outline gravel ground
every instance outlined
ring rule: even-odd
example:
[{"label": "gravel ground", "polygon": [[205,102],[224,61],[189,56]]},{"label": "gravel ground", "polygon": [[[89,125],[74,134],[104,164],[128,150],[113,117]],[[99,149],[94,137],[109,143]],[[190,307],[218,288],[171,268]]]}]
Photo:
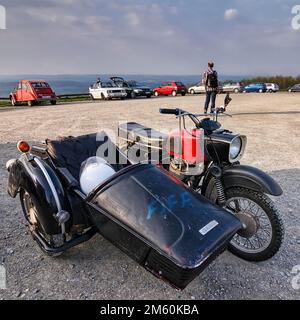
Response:
[{"label": "gravel ground", "polygon": [[[243,94],[233,95],[234,99],[228,111],[236,116],[232,118],[225,117],[221,120],[224,127],[247,135],[248,139],[247,151],[243,162],[267,170],[284,188],[284,196],[274,200],[282,212],[286,228],[286,237],[281,251],[271,260],[259,263],[249,263],[225,252],[182,292],[174,290],[151,275],[99,235],[88,242],[70,250],[61,257],[55,259],[45,256],[32,240],[25,227],[18,199],[10,199],[6,193],[7,177],[5,162],[12,157],[17,157],[16,142],[21,139],[32,141],[40,141],[46,138],[54,138],[59,135],[75,135],[99,131],[103,128],[115,131],[119,121],[136,121],[159,129],[174,128],[178,122],[171,116],[159,115],[158,107],[179,107],[196,112],[202,111],[203,96],[168,98],[139,99],[131,101],[120,101],[98,102],[52,106],[5,108],[0,109],[0,231],[0,262],[7,270],[7,290],[0,290],[0,299],[186,299],[300,299],[300,291],[292,288],[292,267],[300,264],[300,218],[299,214],[300,158],[300,94]],[[217,98],[220,104],[224,96]]]}]

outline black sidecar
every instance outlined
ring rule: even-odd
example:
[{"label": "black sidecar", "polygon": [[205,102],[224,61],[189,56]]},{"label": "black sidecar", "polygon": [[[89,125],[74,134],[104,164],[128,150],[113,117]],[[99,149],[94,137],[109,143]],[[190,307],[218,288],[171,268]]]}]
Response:
[{"label": "black sidecar", "polygon": [[[34,238],[44,251],[51,254],[56,254],[89,239],[98,232],[155,275],[165,280],[175,287],[182,289],[200,273],[206,266],[224,250],[233,236],[242,226],[239,220],[231,214],[210,202],[175,178],[160,166],[153,164],[131,164],[112,142],[102,133],[103,139],[99,139],[99,135],[89,135],[75,138],[71,137],[55,141],[47,140],[45,144],[34,146],[17,160],[11,161],[8,166],[9,174],[9,183],[8,192],[13,197],[20,193],[22,207]],[[80,189],[79,178],[80,164],[88,158],[96,155],[105,142],[107,149],[113,148],[116,162],[112,164],[116,173],[98,186],[87,197]]]}]

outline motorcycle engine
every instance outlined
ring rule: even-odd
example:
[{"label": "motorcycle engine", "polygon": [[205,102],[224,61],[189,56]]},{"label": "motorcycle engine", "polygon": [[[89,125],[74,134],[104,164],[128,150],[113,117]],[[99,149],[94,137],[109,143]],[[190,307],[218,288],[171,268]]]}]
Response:
[{"label": "motorcycle engine", "polygon": [[184,179],[192,177],[190,176],[195,176],[199,175],[203,172],[204,168],[202,163],[197,165],[192,165],[187,162],[187,161],[175,157],[171,159],[171,160],[169,169],[171,173],[175,175],[178,179],[183,181]]}]

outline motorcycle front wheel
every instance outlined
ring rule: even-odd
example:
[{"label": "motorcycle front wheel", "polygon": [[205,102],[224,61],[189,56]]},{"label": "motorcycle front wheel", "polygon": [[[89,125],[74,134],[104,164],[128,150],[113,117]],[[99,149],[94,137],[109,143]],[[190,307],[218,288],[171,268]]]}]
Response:
[{"label": "motorcycle front wheel", "polygon": [[[269,259],[277,253],[281,246],[284,235],[284,226],[279,211],[271,199],[264,194],[250,189],[239,187],[233,187],[225,190],[227,200],[224,208],[234,215],[239,218],[242,223],[244,228],[235,235],[228,246],[228,250],[238,257],[248,261],[264,261]],[[216,191],[209,195],[209,198],[217,203],[216,196]]]}]

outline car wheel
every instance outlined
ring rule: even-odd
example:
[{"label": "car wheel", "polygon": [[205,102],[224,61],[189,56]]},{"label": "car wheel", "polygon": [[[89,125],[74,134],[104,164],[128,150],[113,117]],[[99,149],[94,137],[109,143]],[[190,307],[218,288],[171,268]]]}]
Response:
[{"label": "car wheel", "polygon": [[29,107],[30,105],[30,107],[34,105],[34,101],[28,101],[27,103]]},{"label": "car wheel", "polygon": [[235,94],[239,93],[239,89],[235,88],[237,89],[234,89],[234,93],[237,93]]},{"label": "car wheel", "polygon": [[16,106],[16,102],[14,98],[12,97],[10,97],[11,104],[12,106]]},{"label": "car wheel", "polygon": [[104,94],[102,92],[101,94],[101,98],[102,100],[106,100],[106,98]]},{"label": "car wheel", "polygon": [[191,91],[190,89],[190,94],[194,95],[195,94],[195,90],[193,88]]},{"label": "car wheel", "polygon": [[151,95],[147,95],[148,100],[150,97],[151,99]]},{"label": "car wheel", "polygon": [[243,90],[243,93],[247,93],[247,91],[245,90]]},{"label": "car wheel", "polygon": [[271,89],[268,90],[269,93],[273,93],[274,91]]},{"label": "car wheel", "polygon": [[56,105],[57,103],[57,101],[56,100],[52,100],[50,101],[51,105]]},{"label": "car wheel", "polygon": [[136,96],[135,92],[131,92],[131,98],[134,99],[136,98]]},{"label": "car wheel", "polygon": [[260,88],[259,93],[263,93],[263,90],[261,89]]},{"label": "car wheel", "polygon": [[159,95],[159,94],[156,90],[154,94],[157,98]]},{"label": "car wheel", "polygon": [[94,96],[91,94],[90,95],[91,100],[95,100]]},{"label": "car wheel", "polygon": [[185,93],[183,93],[180,95],[184,96],[187,94]]},{"label": "car wheel", "polygon": [[289,89],[290,94],[292,91],[292,89]]},{"label": "car wheel", "polygon": [[[28,192],[24,189],[20,189],[20,198],[22,210],[24,214],[25,218],[27,222],[27,227],[30,233],[35,240],[36,238],[36,234],[44,238],[48,245],[52,247],[58,247],[63,246],[64,240],[62,235],[50,235],[46,233],[42,224],[39,220],[40,213],[38,207],[36,203],[35,197]],[[49,256],[56,257],[60,256],[64,252],[54,253],[45,252],[43,247],[40,242],[36,241],[40,249]]]},{"label": "car wheel", "polygon": [[172,90],[172,95],[173,97],[177,96],[177,92],[174,90],[173,92]]}]

